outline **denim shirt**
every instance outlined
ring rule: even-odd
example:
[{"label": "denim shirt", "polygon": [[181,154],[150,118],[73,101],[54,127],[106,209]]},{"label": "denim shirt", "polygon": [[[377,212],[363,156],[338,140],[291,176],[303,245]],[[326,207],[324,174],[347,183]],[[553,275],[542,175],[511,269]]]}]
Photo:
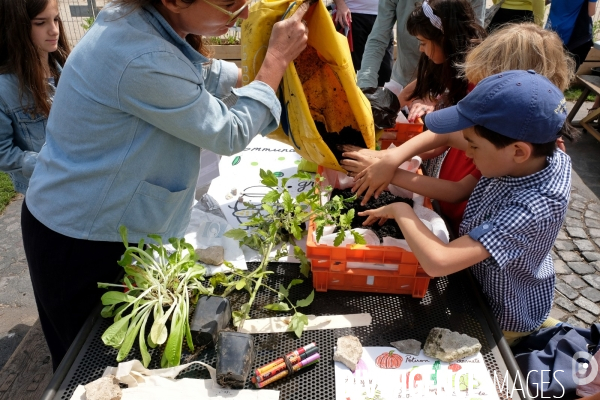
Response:
[{"label": "denim shirt", "polygon": [[[40,153],[25,201],[32,214],[47,227],[69,237],[100,241],[120,241],[119,225],[127,226],[129,242],[136,242],[150,234],[159,234],[165,238],[182,237],[188,224],[199,170],[200,147],[219,154],[230,155],[242,151],[256,134],[268,134],[278,126],[281,107],[274,92],[266,83],[255,81],[242,88],[232,89],[238,78],[238,67],[231,63],[208,59],[197,52],[177,34],[154,7],[149,6],[132,11],[116,5],[104,8],[89,31],[74,49],[65,65],[48,122],[46,144]],[[219,98],[233,92],[238,99],[230,109]]]},{"label": "denim shirt", "polygon": [[40,150],[45,142],[47,118],[43,115],[31,114],[27,109],[34,104],[30,94],[25,93],[22,100],[20,96],[18,78],[12,74],[0,74],[0,171],[8,173],[17,192],[25,194]]},{"label": "denim shirt", "polygon": [[[378,72],[390,39],[395,24],[396,26],[397,58],[393,64],[391,80],[405,86],[416,78],[416,71],[420,53],[418,40],[413,36],[409,34],[406,28],[406,23],[410,15],[415,8],[415,2],[402,0],[379,0],[377,17],[366,43],[360,70],[357,75],[357,83],[360,88],[377,87],[378,81]],[[474,12],[476,22],[483,27],[485,13],[485,0],[469,0]]]}]

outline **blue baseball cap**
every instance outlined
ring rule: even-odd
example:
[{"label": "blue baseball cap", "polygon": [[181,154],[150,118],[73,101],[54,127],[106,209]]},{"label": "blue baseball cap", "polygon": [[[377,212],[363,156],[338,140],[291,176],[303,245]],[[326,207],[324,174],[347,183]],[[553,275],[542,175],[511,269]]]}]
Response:
[{"label": "blue baseball cap", "polygon": [[479,125],[505,136],[521,141],[532,143],[548,143],[556,140],[567,116],[566,103],[563,93],[545,77],[533,71],[514,70],[493,75],[480,81],[471,92],[454,106],[430,113],[425,118],[426,127],[433,132],[442,134],[461,130],[475,125]]}]

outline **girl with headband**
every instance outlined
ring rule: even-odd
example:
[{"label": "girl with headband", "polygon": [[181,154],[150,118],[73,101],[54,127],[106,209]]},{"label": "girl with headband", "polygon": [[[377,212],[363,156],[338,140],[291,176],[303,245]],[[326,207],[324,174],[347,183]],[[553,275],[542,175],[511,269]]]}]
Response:
[{"label": "girl with headband", "polygon": [[[413,121],[431,111],[458,103],[468,92],[468,82],[460,76],[457,65],[463,63],[466,53],[482,41],[486,34],[484,29],[476,23],[472,8],[466,0],[425,0],[421,5],[417,5],[407,21],[407,31],[418,39],[421,56],[418,66],[416,80],[408,84],[400,94],[399,99],[402,106],[409,106],[410,110],[408,117],[409,121]],[[376,163],[364,170],[374,159],[365,160],[358,152],[356,148],[346,146],[342,166],[352,174],[360,173],[360,178],[365,177],[356,183],[354,188],[359,196],[364,193],[364,204],[373,194],[377,195],[387,187],[398,165],[393,151],[386,151],[384,155],[390,159],[388,163]],[[464,151],[445,146],[423,157],[434,157],[425,168],[428,175],[456,182],[462,182],[466,188],[473,189],[481,176],[471,161],[465,156]],[[450,220],[454,229],[458,229],[466,204],[466,197],[457,203],[440,201],[441,210]],[[375,170],[380,176],[374,175]]]}]

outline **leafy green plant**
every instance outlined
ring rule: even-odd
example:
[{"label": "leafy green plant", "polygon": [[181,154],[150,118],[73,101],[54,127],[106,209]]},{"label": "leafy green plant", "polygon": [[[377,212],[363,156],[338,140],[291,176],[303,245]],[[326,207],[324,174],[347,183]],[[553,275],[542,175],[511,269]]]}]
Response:
[{"label": "leafy green plant", "polygon": [[[114,323],[102,334],[102,339],[105,344],[118,349],[117,361],[122,361],[127,357],[137,336],[143,365],[147,367],[151,358],[147,348],[153,348],[166,343],[161,361],[162,368],[180,365],[184,335],[190,351],[194,350],[189,323],[190,304],[195,304],[201,294],[212,294],[212,287],[203,286],[205,267],[196,263],[196,254],[193,247],[182,239],[171,238],[169,241],[176,251],[169,254],[163,245],[161,237],[157,235],[147,235],[158,244],[146,243],[142,239],[137,246],[129,246],[126,228],[121,225],[120,232],[126,250],[119,264],[124,268],[125,275],[123,284],[98,283],[98,287],[107,288],[112,287],[120,290],[106,292],[101,298],[103,306],[102,317],[114,317]],[[150,333],[146,336],[146,326],[151,321]]]},{"label": "leafy green plant", "polygon": [[82,22],[81,26],[85,31],[88,31],[91,27],[95,21],[95,18],[93,17],[87,17],[83,19],[83,24]]},{"label": "leafy green plant", "polygon": [[230,29],[226,34],[221,36],[215,37],[207,37],[209,45],[239,45],[241,42],[241,35],[239,31]]},{"label": "leafy green plant", "polygon": [[[239,241],[240,245],[246,245],[258,251],[262,258],[258,268],[250,272],[236,270],[229,276],[219,274],[210,279],[213,286],[220,284],[226,286],[223,296],[227,296],[233,290],[246,290],[250,295],[248,302],[232,313],[235,326],[240,326],[247,317],[260,286],[277,293],[279,302],[264,306],[268,310],[281,312],[294,311],[287,329],[300,337],[304,327],[308,322],[308,317],[296,309],[312,304],[314,291],[306,298],[292,302],[289,297],[289,290],[295,285],[303,282],[302,278],[294,279],[286,288],[281,284],[277,290],[262,282],[272,271],[267,270],[268,263],[288,255],[288,243],[293,245],[294,256],[301,261],[300,272],[306,278],[310,270],[310,264],[303,250],[295,243],[307,234],[306,224],[313,217],[316,228],[317,241],[319,240],[326,225],[338,225],[339,230],[335,240],[336,245],[340,244],[349,230],[357,243],[365,244],[364,237],[350,229],[350,224],[354,215],[354,210],[343,213],[345,202],[352,202],[354,198],[345,200],[338,196],[328,201],[321,201],[332,191],[331,186],[323,189],[323,196],[316,184],[308,190],[292,197],[287,188],[288,179],[313,180],[312,175],[304,172],[280,180],[273,172],[260,169],[261,184],[271,189],[262,199],[260,205],[244,202],[246,208],[254,211],[252,216],[242,225],[249,228],[247,231],[241,228],[230,230],[224,235]],[[319,184],[324,179],[318,176],[316,180]],[[276,253],[271,257],[273,249]]]}]

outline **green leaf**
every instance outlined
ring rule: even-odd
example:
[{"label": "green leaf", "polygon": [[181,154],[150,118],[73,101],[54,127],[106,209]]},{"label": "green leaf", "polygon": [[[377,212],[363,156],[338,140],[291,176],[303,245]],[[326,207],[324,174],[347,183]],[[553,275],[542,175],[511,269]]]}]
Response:
[{"label": "green leaf", "polygon": [[363,235],[353,230],[351,230],[351,234],[353,235],[355,243],[360,244],[365,244],[367,243]]},{"label": "green leaf", "polygon": [[262,207],[269,215],[273,215],[275,212],[274,208],[268,204],[264,203],[262,203]]},{"label": "green leaf", "polygon": [[170,327],[171,331],[165,347],[161,361],[161,368],[168,368],[180,365],[184,331],[184,324],[185,320],[183,315],[184,313],[181,307],[183,307],[183,302],[179,300],[180,307],[174,312]]},{"label": "green leaf", "polygon": [[299,284],[303,283],[303,280],[301,279],[293,279],[290,283],[287,288],[288,290],[292,287]]},{"label": "green leaf", "polygon": [[288,331],[293,331],[299,339],[301,337],[304,327],[304,326],[308,324],[308,317],[302,313],[296,312],[292,317],[290,324],[288,327]]},{"label": "green leaf", "polygon": [[294,237],[298,240],[300,240],[302,237],[302,230],[297,224],[293,224],[291,227],[291,232]]},{"label": "green leaf", "polygon": [[106,330],[101,337],[103,342],[108,346],[116,347],[120,346],[124,339],[126,334],[129,322],[133,314],[130,314],[115,322],[110,326]]},{"label": "green leaf", "polygon": [[117,357],[117,361],[120,362],[126,358],[130,351],[137,336],[143,321],[148,317],[150,309],[148,312],[139,313],[132,321],[126,333],[125,338],[119,350]]},{"label": "green leaf", "polygon": [[127,228],[123,225],[122,224],[119,228],[119,232],[123,243],[126,248],[130,246],[129,245],[127,233]]},{"label": "green leaf", "polygon": [[[142,359],[142,364],[147,368],[151,360],[151,357],[147,349],[145,338],[145,330],[148,317],[143,318],[139,336],[138,337],[138,342]],[[148,315],[151,314],[149,310]]]},{"label": "green leaf", "polygon": [[281,195],[281,193],[276,190],[271,190],[262,197],[264,198],[260,201],[264,204],[266,203],[271,204],[276,203],[278,202]]},{"label": "green leaf", "polygon": [[308,260],[304,251],[298,246],[294,246],[294,255],[300,262],[300,271],[302,275],[308,278],[308,275],[311,269],[310,261]]},{"label": "green leaf", "polygon": [[289,305],[287,303],[283,302],[278,302],[280,303],[274,303],[264,306],[265,309],[273,311],[289,311],[290,309]]},{"label": "green leaf", "polygon": [[246,285],[246,279],[242,278],[243,279],[238,280],[236,284],[236,290],[240,290],[244,288]]},{"label": "green leaf", "polygon": [[336,247],[338,246],[344,241],[345,237],[345,231],[341,230],[339,230],[334,240],[334,246]]},{"label": "green leaf", "polygon": [[314,298],[314,290],[313,290],[310,295],[306,298],[302,300],[298,300],[296,303],[296,307],[305,307],[309,305],[313,302]]},{"label": "green leaf", "polygon": [[278,179],[273,172],[269,171],[265,171],[261,169],[260,171],[261,183],[266,186],[269,187],[275,187],[277,186],[279,181]]},{"label": "green leaf", "polygon": [[245,230],[237,228],[238,229],[233,229],[228,231],[223,234],[223,236],[239,241],[247,237],[247,234]]},{"label": "green leaf", "polygon": [[282,197],[282,205],[285,213],[290,213],[293,209],[293,204],[292,199],[290,194],[287,190],[283,192]]},{"label": "green leaf", "polygon": [[125,293],[116,291],[111,291],[103,294],[101,300],[103,305],[112,305],[117,304],[123,302],[132,302],[137,299]]},{"label": "green leaf", "polygon": [[278,293],[279,300],[283,300],[285,297],[289,296],[289,293],[287,289],[281,284],[279,286],[279,295]]},{"label": "green leaf", "polygon": [[101,316],[105,318],[108,318],[113,316],[113,314],[114,304],[112,305],[106,306],[102,308],[101,312]]}]

